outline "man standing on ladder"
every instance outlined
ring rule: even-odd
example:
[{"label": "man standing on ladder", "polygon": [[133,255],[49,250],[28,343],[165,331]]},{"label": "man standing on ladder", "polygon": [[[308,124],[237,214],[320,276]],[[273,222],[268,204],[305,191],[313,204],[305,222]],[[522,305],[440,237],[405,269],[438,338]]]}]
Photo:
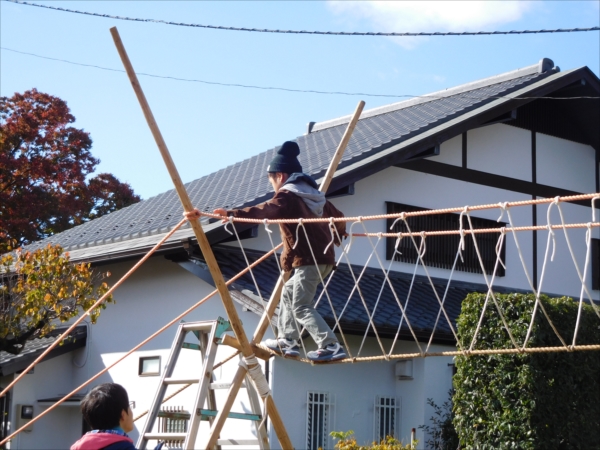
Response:
[{"label": "man standing on ladder", "polygon": [[[335,253],[331,241],[340,246],[339,236],[345,236],[345,222],[335,222],[335,230],[330,230],[328,223],[280,224],[280,229],[284,246],[281,256],[282,269],[286,272],[295,269],[294,275],[285,283],[281,298],[280,311],[278,321],[278,338],[264,341],[264,345],[276,352],[291,357],[299,357],[300,326],[305,328],[318,346],[318,350],[307,352],[308,359],[315,361],[327,361],[343,359],[346,354],[331,329],[312,305],[313,299],[319,282],[327,276],[335,266]],[[281,147],[267,168],[269,181],[276,193],[272,199],[256,206],[241,209],[227,210],[220,208],[214,210],[214,214],[241,218],[264,219],[287,219],[329,217],[343,217],[343,213],[325,199],[325,193],[318,191],[318,185],[312,177],[302,172],[302,168],[297,158],[300,152],[298,144],[288,140]],[[301,225],[307,231],[297,230]]]}]

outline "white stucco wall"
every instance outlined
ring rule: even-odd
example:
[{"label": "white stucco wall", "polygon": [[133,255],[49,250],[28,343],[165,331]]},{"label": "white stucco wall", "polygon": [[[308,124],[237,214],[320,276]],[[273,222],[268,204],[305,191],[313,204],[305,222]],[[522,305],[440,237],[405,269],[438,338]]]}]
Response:
[{"label": "white stucco wall", "polygon": [[495,124],[467,131],[467,168],[528,181],[532,181],[531,131],[502,124]]},{"label": "white stucco wall", "polygon": [[[274,360],[272,367],[272,390],[288,432],[295,448],[306,448],[307,422],[307,391],[328,392],[331,404],[328,431],[344,431],[353,430],[358,442],[362,444],[372,442],[374,437],[375,401],[376,396],[395,397],[399,405],[399,438],[405,443],[410,442],[411,428],[417,428],[417,439],[424,443],[424,437],[418,426],[428,423],[432,413],[426,403],[430,396],[440,405],[447,400],[451,386],[452,368],[447,365],[453,360],[448,357],[413,359],[413,380],[397,380],[395,374],[395,361],[379,361],[350,364],[309,365],[278,358]],[[360,356],[378,356],[382,353],[375,340],[369,340]],[[416,344],[406,341],[399,341],[394,348],[395,353],[417,352]],[[351,348],[358,348],[361,338],[356,336],[347,336]],[[384,348],[389,351],[391,340],[383,339]],[[450,348],[433,345],[432,352]],[[276,435],[271,432],[272,443],[276,442]],[[329,449],[334,447],[331,439]]]},{"label": "white stucco wall", "polygon": [[[65,395],[72,390],[74,366],[72,364],[73,353],[68,353],[43,362],[36,366],[32,374],[28,374],[12,389],[11,408],[11,427],[14,432],[17,428],[18,405],[33,405],[35,418],[49,406],[39,404],[37,400]],[[82,424],[81,415],[76,406],[68,405],[61,405],[34,424],[31,431],[23,432],[16,436],[10,444],[10,449],[38,449],[63,448],[76,440],[81,436]]]},{"label": "white stucco wall", "polygon": [[553,186],[584,193],[590,193],[595,192],[595,150],[590,146],[546,135],[541,133],[536,133],[537,162],[537,183]]}]

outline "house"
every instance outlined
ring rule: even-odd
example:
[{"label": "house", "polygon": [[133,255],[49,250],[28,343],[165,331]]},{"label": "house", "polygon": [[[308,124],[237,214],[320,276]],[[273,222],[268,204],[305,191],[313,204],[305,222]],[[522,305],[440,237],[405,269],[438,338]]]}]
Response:
[{"label": "house", "polygon": [[[329,190],[331,201],[349,217],[536,199],[600,191],[598,156],[600,149],[600,79],[587,67],[562,71],[546,58],[534,65],[421,97],[364,111]],[[370,363],[311,365],[276,357],[264,364],[275,400],[295,448],[333,447],[327,432],[353,430],[360,443],[391,433],[407,442],[414,427],[427,423],[433,412],[426,399],[443,404],[452,385],[452,357],[413,358],[410,363],[384,360]],[[374,258],[368,239],[355,240],[347,263],[340,264],[328,290],[337,315],[345,308],[340,323],[351,348],[358,348],[364,340],[363,355],[382,354],[361,301],[356,296],[345,306],[356,277],[364,270],[359,283],[370,311],[379,303],[373,319],[383,346],[388,350],[394,341],[394,354],[419,351],[412,335],[426,345],[434,329],[431,351],[454,350],[455,342],[449,324],[436,320],[439,309],[431,284],[441,296],[448,287],[445,306],[453,321],[459,313],[461,301],[468,292],[488,290],[477,264],[467,260],[452,276],[442,241],[432,241],[427,250],[429,278],[407,247],[401,256],[394,254],[394,239],[377,245]],[[105,309],[96,325],[86,327],[86,346],[44,361],[15,388],[5,408],[8,413],[7,427],[14,431],[19,422],[19,405],[33,406],[34,416],[47,407],[48,399],[58,398],[78,386],[214,289],[191,228],[185,225],[115,293],[116,304]],[[75,261],[89,261],[118,279],[181,219],[182,208],[172,190],[54,236],[34,245],[61,244]],[[275,152],[274,148],[185,185],[194,205],[204,211],[255,205],[273,196],[264,171]],[[136,405],[134,415],[149,408],[175,332],[175,325],[96,380],[123,383]],[[82,434],[82,421],[75,408],[63,405],[13,440],[11,448],[65,448]],[[350,117],[344,117],[321,123],[310,123],[306,134],[296,139],[302,150],[300,161],[305,171],[318,179],[323,176]],[[273,257],[255,270],[256,285],[249,275],[229,286],[248,335],[253,334],[263,307],[259,298],[269,296],[278,275]],[[557,259],[546,269],[542,292],[579,297],[581,287],[563,240],[557,239]],[[203,226],[226,280],[246,266],[240,247],[219,222],[203,221]],[[505,292],[531,290],[514,242],[508,238],[501,249],[506,268],[497,273],[493,289]],[[519,234],[521,250],[534,286],[538,288],[548,233],[533,231]],[[249,224],[236,227],[250,261],[272,248],[265,227]],[[512,211],[516,225],[545,225],[547,206],[526,206]],[[212,320],[226,315],[218,297],[214,297],[185,317],[185,321]],[[571,224],[591,222],[590,201],[561,205]],[[221,436],[250,439],[255,431],[248,424],[229,420]],[[413,331],[406,328],[391,290],[381,290],[386,280],[380,262],[390,269],[390,282],[405,307]],[[498,209],[472,212],[481,227],[498,222]],[[575,257],[582,261],[586,252],[581,229],[573,234]],[[593,297],[599,300],[600,268],[595,260],[587,281],[594,283]],[[181,394],[166,405],[190,410],[191,395]],[[235,369],[235,362],[215,370],[216,380],[226,382]],[[370,232],[384,232],[390,224],[381,221],[364,223]],[[318,309],[331,324],[336,320],[325,300]],[[3,387],[15,374],[0,361]],[[241,396],[234,410],[248,411],[248,400]],[[233,349],[220,347],[217,360],[231,354]],[[273,431],[269,431],[273,448],[279,446]],[[594,248],[598,249],[598,230],[593,230]],[[458,227],[458,215],[449,215],[448,220]],[[193,372],[195,366],[191,361],[181,370]],[[132,435],[136,440],[141,426],[142,418]],[[417,437],[423,444],[426,438],[418,429]]]}]

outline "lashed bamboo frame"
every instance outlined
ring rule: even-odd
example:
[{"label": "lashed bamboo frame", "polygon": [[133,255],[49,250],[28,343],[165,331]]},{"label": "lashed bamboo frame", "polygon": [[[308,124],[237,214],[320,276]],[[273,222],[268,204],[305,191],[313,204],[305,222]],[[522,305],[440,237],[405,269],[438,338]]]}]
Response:
[{"label": "lashed bamboo frame", "polygon": [[[185,212],[192,215],[195,209],[190,200],[175,165],[138,80],[116,27],[112,27],[110,31],[128,76],[159,150],[172,180]],[[193,218],[189,216],[191,226],[219,293],[223,304],[242,353],[246,358],[255,355],[236,310],[211,247],[199,221],[199,216]],[[212,448],[216,445],[222,426],[230,411],[238,391],[247,372],[245,367],[240,366],[235,376],[225,404],[219,411],[212,425],[207,448]],[[331,180],[364,106],[364,102],[360,102],[352,121],[350,122],[324,179],[322,186],[328,187]],[[293,447],[274,401],[266,401],[266,409],[282,447],[289,450]],[[257,330],[253,339],[253,343],[260,339],[264,333]],[[274,296],[271,300],[278,301],[278,297]]]}]

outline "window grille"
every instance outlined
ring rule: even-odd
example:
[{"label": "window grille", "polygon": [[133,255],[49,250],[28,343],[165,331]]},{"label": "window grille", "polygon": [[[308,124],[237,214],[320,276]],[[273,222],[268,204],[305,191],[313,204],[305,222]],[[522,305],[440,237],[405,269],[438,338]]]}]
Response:
[{"label": "window grille", "polygon": [[397,399],[393,397],[376,396],[375,400],[374,415],[374,441],[380,442],[388,436],[397,437],[399,409]]},{"label": "window grille", "polygon": [[329,393],[325,392],[313,392],[309,391],[307,394],[307,439],[306,450],[318,450],[320,447],[324,449],[328,447],[328,439],[330,412]]},{"label": "window grille", "polygon": [[[427,266],[448,269],[452,269],[461,237],[458,235],[428,236],[426,240],[426,252],[423,259]],[[460,214],[447,213],[406,218],[412,232],[458,230]],[[499,234],[497,232],[476,234],[477,242],[485,270],[489,275],[493,272],[496,262],[496,247]],[[465,248],[463,252],[464,264],[459,258],[456,265],[456,270],[473,273],[482,273],[479,261],[471,235],[465,235]],[[411,263],[417,263],[417,252],[411,238],[403,238],[394,257],[396,261]],[[388,214],[404,212],[426,211],[429,209],[390,202],[386,202]],[[470,216],[474,229],[495,228],[505,227],[505,223]],[[397,238],[388,238],[386,245],[386,259],[392,259]],[[409,232],[404,221],[397,221],[392,232]],[[505,276],[505,268],[499,263],[495,276]],[[500,252],[503,263],[505,260],[505,252],[506,240],[504,240]],[[469,229],[468,219],[463,217],[463,229]],[[387,226],[388,232],[395,219],[388,219]],[[418,246],[421,238],[415,238]]]},{"label": "window grille", "polygon": [[[190,420],[191,414],[182,407],[175,406],[173,407],[163,407],[158,413],[158,429],[160,433],[187,433],[189,420]],[[166,440],[164,444],[164,448],[178,448],[182,445],[182,441],[172,441]]]},{"label": "window grille", "polygon": [[591,259],[592,281],[592,290],[600,290],[600,239],[591,238]]}]

